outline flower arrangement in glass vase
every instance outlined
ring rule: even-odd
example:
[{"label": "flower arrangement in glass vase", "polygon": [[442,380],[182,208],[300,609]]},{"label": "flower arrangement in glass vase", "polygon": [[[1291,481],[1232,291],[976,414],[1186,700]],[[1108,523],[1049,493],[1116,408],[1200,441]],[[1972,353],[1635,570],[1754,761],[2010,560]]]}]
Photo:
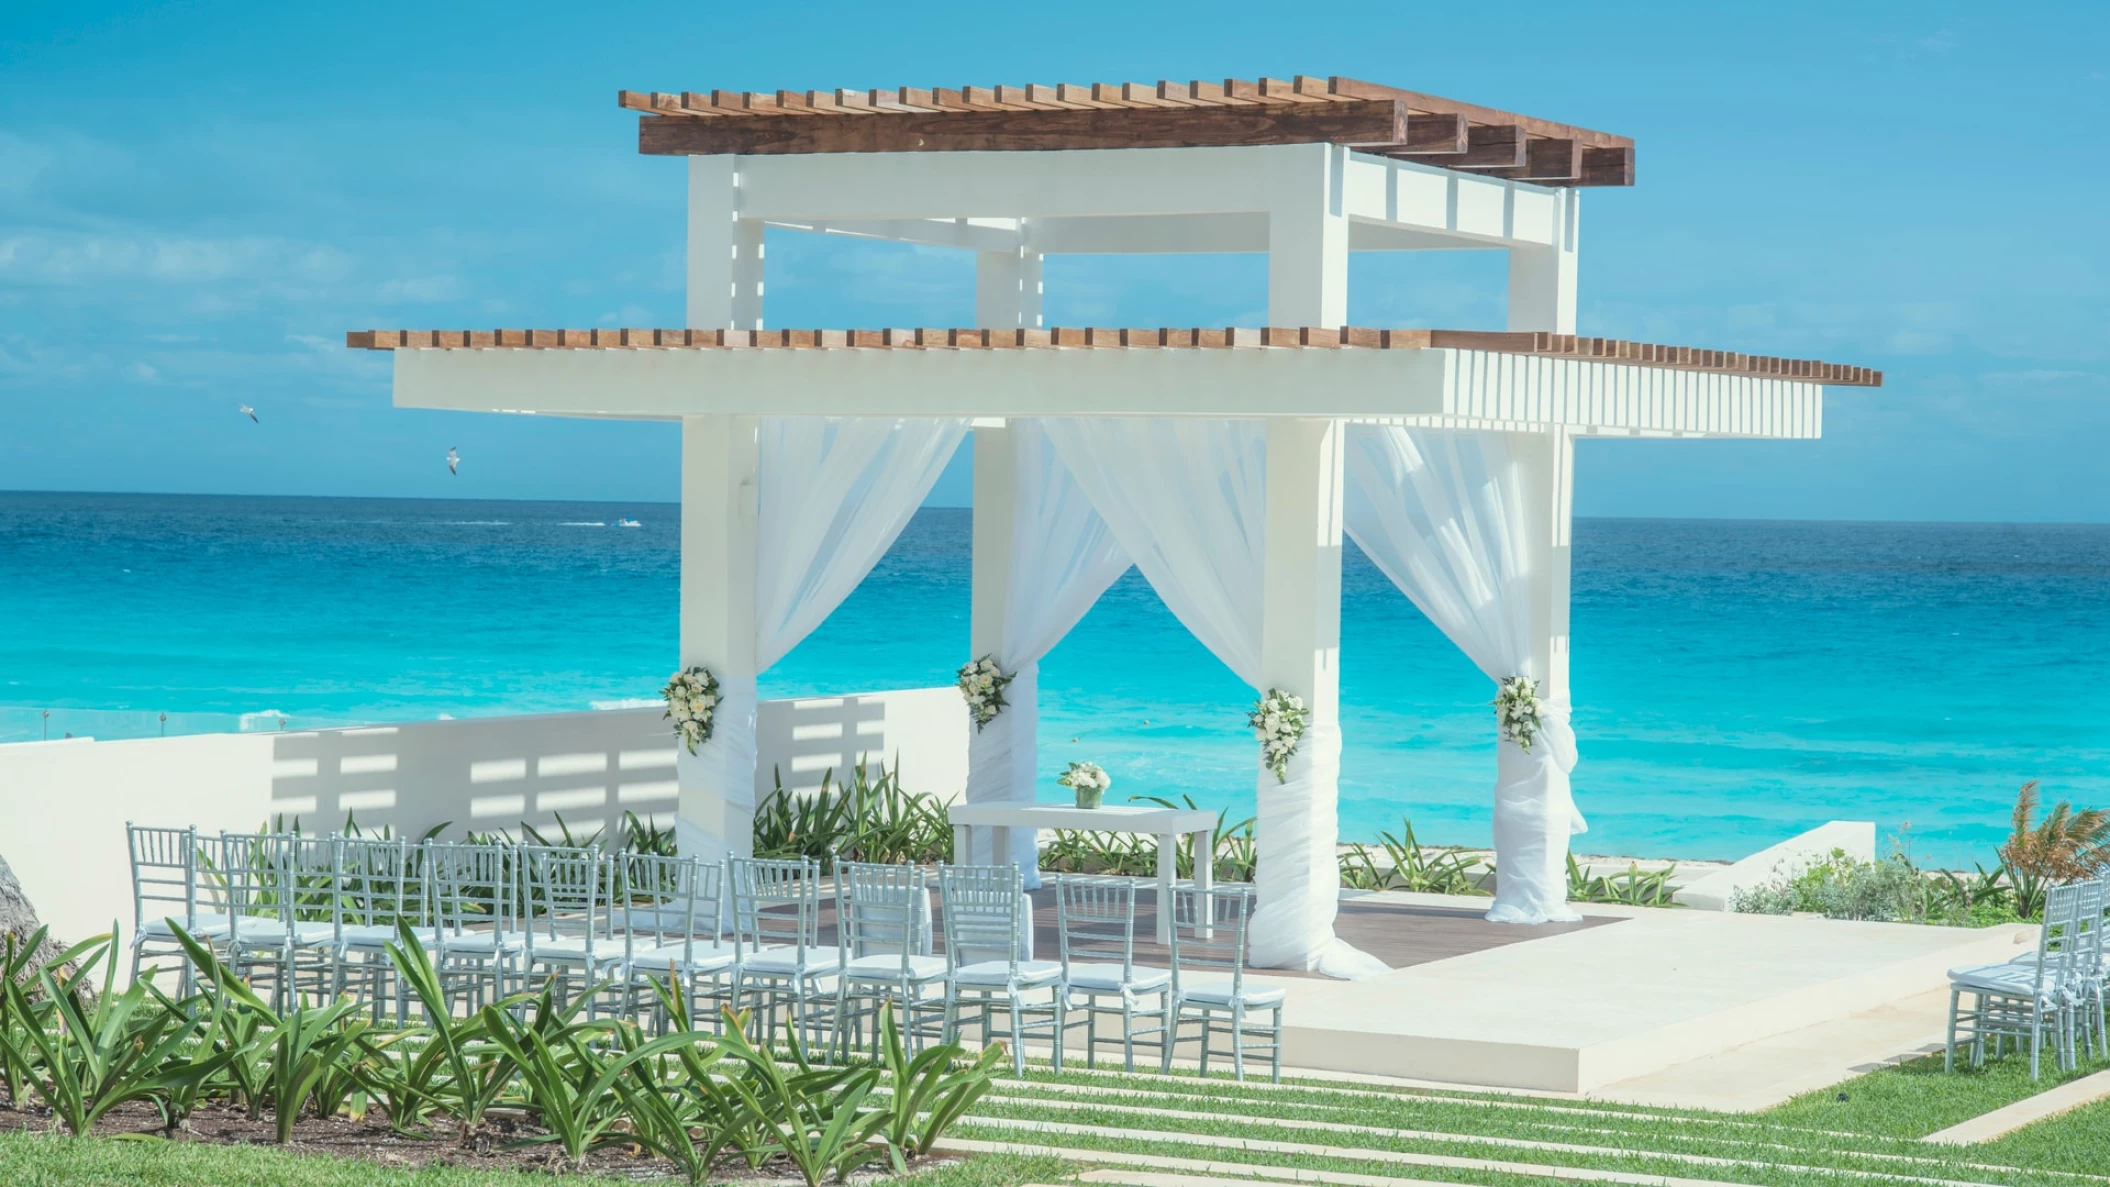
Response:
[{"label": "flower arrangement in glass vase", "polygon": [[1007,705],[1003,692],[1014,677],[1003,672],[992,655],[986,655],[961,667],[957,673],[956,684],[967,704],[977,732],[994,720]]},{"label": "flower arrangement in glass vase", "polygon": [[1309,713],[1301,698],[1278,689],[1271,689],[1257,701],[1247,718],[1261,743],[1263,760],[1281,783],[1286,783],[1286,770],[1289,759],[1294,756],[1309,721]]},{"label": "flower arrangement in glass vase", "polygon": [[1534,679],[1513,675],[1499,680],[1498,695],[1492,703],[1496,710],[1501,739],[1513,742],[1528,754],[1542,729],[1539,700]]},{"label": "flower arrangement in glass vase", "polygon": [[697,747],[711,739],[720,689],[719,683],[711,672],[701,666],[691,666],[675,673],[660,693],[668,706],[664,716],[672,722],[675,734],[692,755],[697,753]]},{"label": "flower arrangement in glass vase", "polygon": [[1099,765],[1089,762],[1071,762],[1067,769],[1056,781],[1074,792],[1076,807],[1086,809],[1095,809],[1101,806],[1104,794],[1110,786],[1110,777]]}]

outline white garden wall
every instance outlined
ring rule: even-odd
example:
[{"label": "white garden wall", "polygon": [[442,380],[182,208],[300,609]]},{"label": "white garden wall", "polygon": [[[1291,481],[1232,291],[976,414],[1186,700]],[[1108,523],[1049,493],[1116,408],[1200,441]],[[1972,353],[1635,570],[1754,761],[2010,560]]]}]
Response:
[{"label": "white garden wall", "polygon": [[[516,830],[523,821],[547,832],[560,814],[575,833],[616,827],[625,811],[670,824],[677,799],[674,744],[657,708],[438,721],[316,731],[219,734],[105,742],[83,739],[0,745],[0,849],[46,924],[68,941],[101,932],[116,918],[129,934],[132,923],[124,823],[250,831],[282,816],[313,833],[338,828],[352,812],[362,828],[415,836],[444,823],[448,837],[467,831]],[[966,774],[967,723],[957,690],[945,688],[762,702],[758,716],[758,795],[773,789],[778,768],[789,788],[812,789],[829,768],[841,773],[864,757],[903,769],[906,787],[950,799],[963,793]]]}]

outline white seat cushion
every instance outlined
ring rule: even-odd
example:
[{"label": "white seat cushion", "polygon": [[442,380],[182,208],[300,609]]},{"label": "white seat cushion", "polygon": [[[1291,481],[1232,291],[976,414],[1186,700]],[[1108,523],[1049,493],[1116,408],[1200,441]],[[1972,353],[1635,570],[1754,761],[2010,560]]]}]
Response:
[{"label": "white seat cushion", "polygon": [[[387,945],[399,942],[400,937],[397,928],[391,925],[357,925],[345,927],[339,940],[340,946],[347,951],[377,952],[385,950]],[[413,928],[413,933],[423,947],[430,949],[438,947],[438,929],[431,927]]]},{"label": "white seat cushion", "polygon": [[1170,986],[1171,975],[1168,970],[1133,967],[1124,985],[1122,965],[1116,964],[1072,963],[1065,982],[1073,989],[1118,992],[1125,988],[1135,992],[1153,992]]},{"label": "white seat cushion", "polygon": [[965,965],[953,971],[951,979],[956,985],[1001,988],[1011,982],[1020,988],[1035,988],[1058,983],[1062,976],[1062,967],[1059,963],[1044,961],[1018,961],[1016,982],[1012,982],[1012,965],[1009,961],[992,960]]},{"label": "white seat cushion", "polygon": [[[895,982],[903,978],[903,958],[899,953],[891,954],[878,954],[852,959],[844,968],[845,975],[854,980]],[[914,981],[937,980],[946,974],[946,963],[943,957],[926,955],[910,955],[907,959],[907,979]]]},{"label": "white seat cushion", "polygon": [[[278,947],[287,942],[287,927],[279,921],[259,918],[244,918],[230,933],[238,946],[245,949]],[[291,943],[296,947],[311,947],[331,944],[335,937],[335,925],[325,922],[303,922],[292,925]]]},{"label": "white seat cushion", "polygon": [[[529,950],[530,959],[538,963],[586,964],[589,958],[587,943],[583,938],[564,938],[552,939],[535,937]],[[619,943],[601,938],[594,942],[591,958],[594,963],[605,964],[620,960],[623,951]]]},{"label": "white seat cushion", "polygon": [[687,952],[679,943],[634,950],[630,960],[630,969],[642,973],[665,972],[671,967],[687,973],[715,972],[730,967],[734,962],[734,953],[730,947],[718,947],[699,940]]},{"label": "white seat cushion", "polygon": [[[194,938],[207,939],[218,939],[226,937],[230,928],[227,915],[201,913],[194,918],[193,925],[185,928]],[[173,940],[175,934],[166,918],[147,919],[139,928],[139,937],[160,940]],[[176,922],[182,922],[179,916]]]},{"label": "white seat cushion", "polygon": [[840,953],[833,949],[808,948],[805,953],[803,966],[800,962],[798,949],[790,947],[771,947],[745,954],[740,962],[743,971],[768,976],[828,976],[836,974],[840,968]]},{"label": "white seat cushion", "polygon": [[447,931],[440,936],[440,947],[443,952],[450,955],[489,956],[501,953],[511,954],[523,951],[527,942],[525,933],[515,931],[503,932],[457,932]]},{"label": "white seat cushion", "polygon": [[1961,967],[1949,970],[1948,975],[1953,987],[2023,998],[2034,998],[2037,993],[2037,971],[2034,965],[2001,963]]},{"label": "white seat cushion", "polygon": [[[1181,988],[1181,1000],[1208,1005],[1232,1005],[1233,983],[1228,980],[1186,983]],[[1238,996],[1246,1008],[1270,1008],[1280,1004],[1286,999],[1286,991],[1278,987],[1242,986]]]}]

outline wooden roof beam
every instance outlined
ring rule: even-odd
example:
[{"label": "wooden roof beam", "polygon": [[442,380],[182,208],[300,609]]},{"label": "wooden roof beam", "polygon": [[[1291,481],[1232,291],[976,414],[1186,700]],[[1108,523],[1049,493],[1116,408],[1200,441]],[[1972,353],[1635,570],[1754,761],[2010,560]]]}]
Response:
[{"label": "wooden roof beam", "polygon": [[638,150],[646,155],[785,154],[926,151],[1043,150],[1281,144],[1323,142],[1364,146],[1388,146],[1408,142],[1410,121],[1405,106],[1395,101],[1345,101],[1302,104],[1037,111],[984,111],[904,113],[881,119],[816,118],[813,113],[757,115],[742,119],[700,120],[641,117]]}]

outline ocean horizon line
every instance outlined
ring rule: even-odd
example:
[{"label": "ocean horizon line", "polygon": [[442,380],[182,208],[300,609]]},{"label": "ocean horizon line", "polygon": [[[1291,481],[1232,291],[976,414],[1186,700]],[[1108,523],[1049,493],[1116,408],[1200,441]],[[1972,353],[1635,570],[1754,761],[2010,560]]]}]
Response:
[{"label": "ocean horizon line", "polygon": [[[426,503],[485,503],[530,506],[586,505],[679,508],[679,500],[606,498],[513,498],[471,495],[436,496],[432,495],[302,494],[184,491],[122,491],[57,488],[0,488],[0,498],[46,495],[95,498],[173,498],[227,500],[279,500]],[[1688,515],[1684,516],[1575,515],[1577,522],[1605,522],[1682,524],[1695,523],[1854,526],[1878,526],[2064,528],[2110,527],[2110,520],[2056,520],[1851,518]],[[925,503],[918,510],[971,511],[971,504]]]}]

